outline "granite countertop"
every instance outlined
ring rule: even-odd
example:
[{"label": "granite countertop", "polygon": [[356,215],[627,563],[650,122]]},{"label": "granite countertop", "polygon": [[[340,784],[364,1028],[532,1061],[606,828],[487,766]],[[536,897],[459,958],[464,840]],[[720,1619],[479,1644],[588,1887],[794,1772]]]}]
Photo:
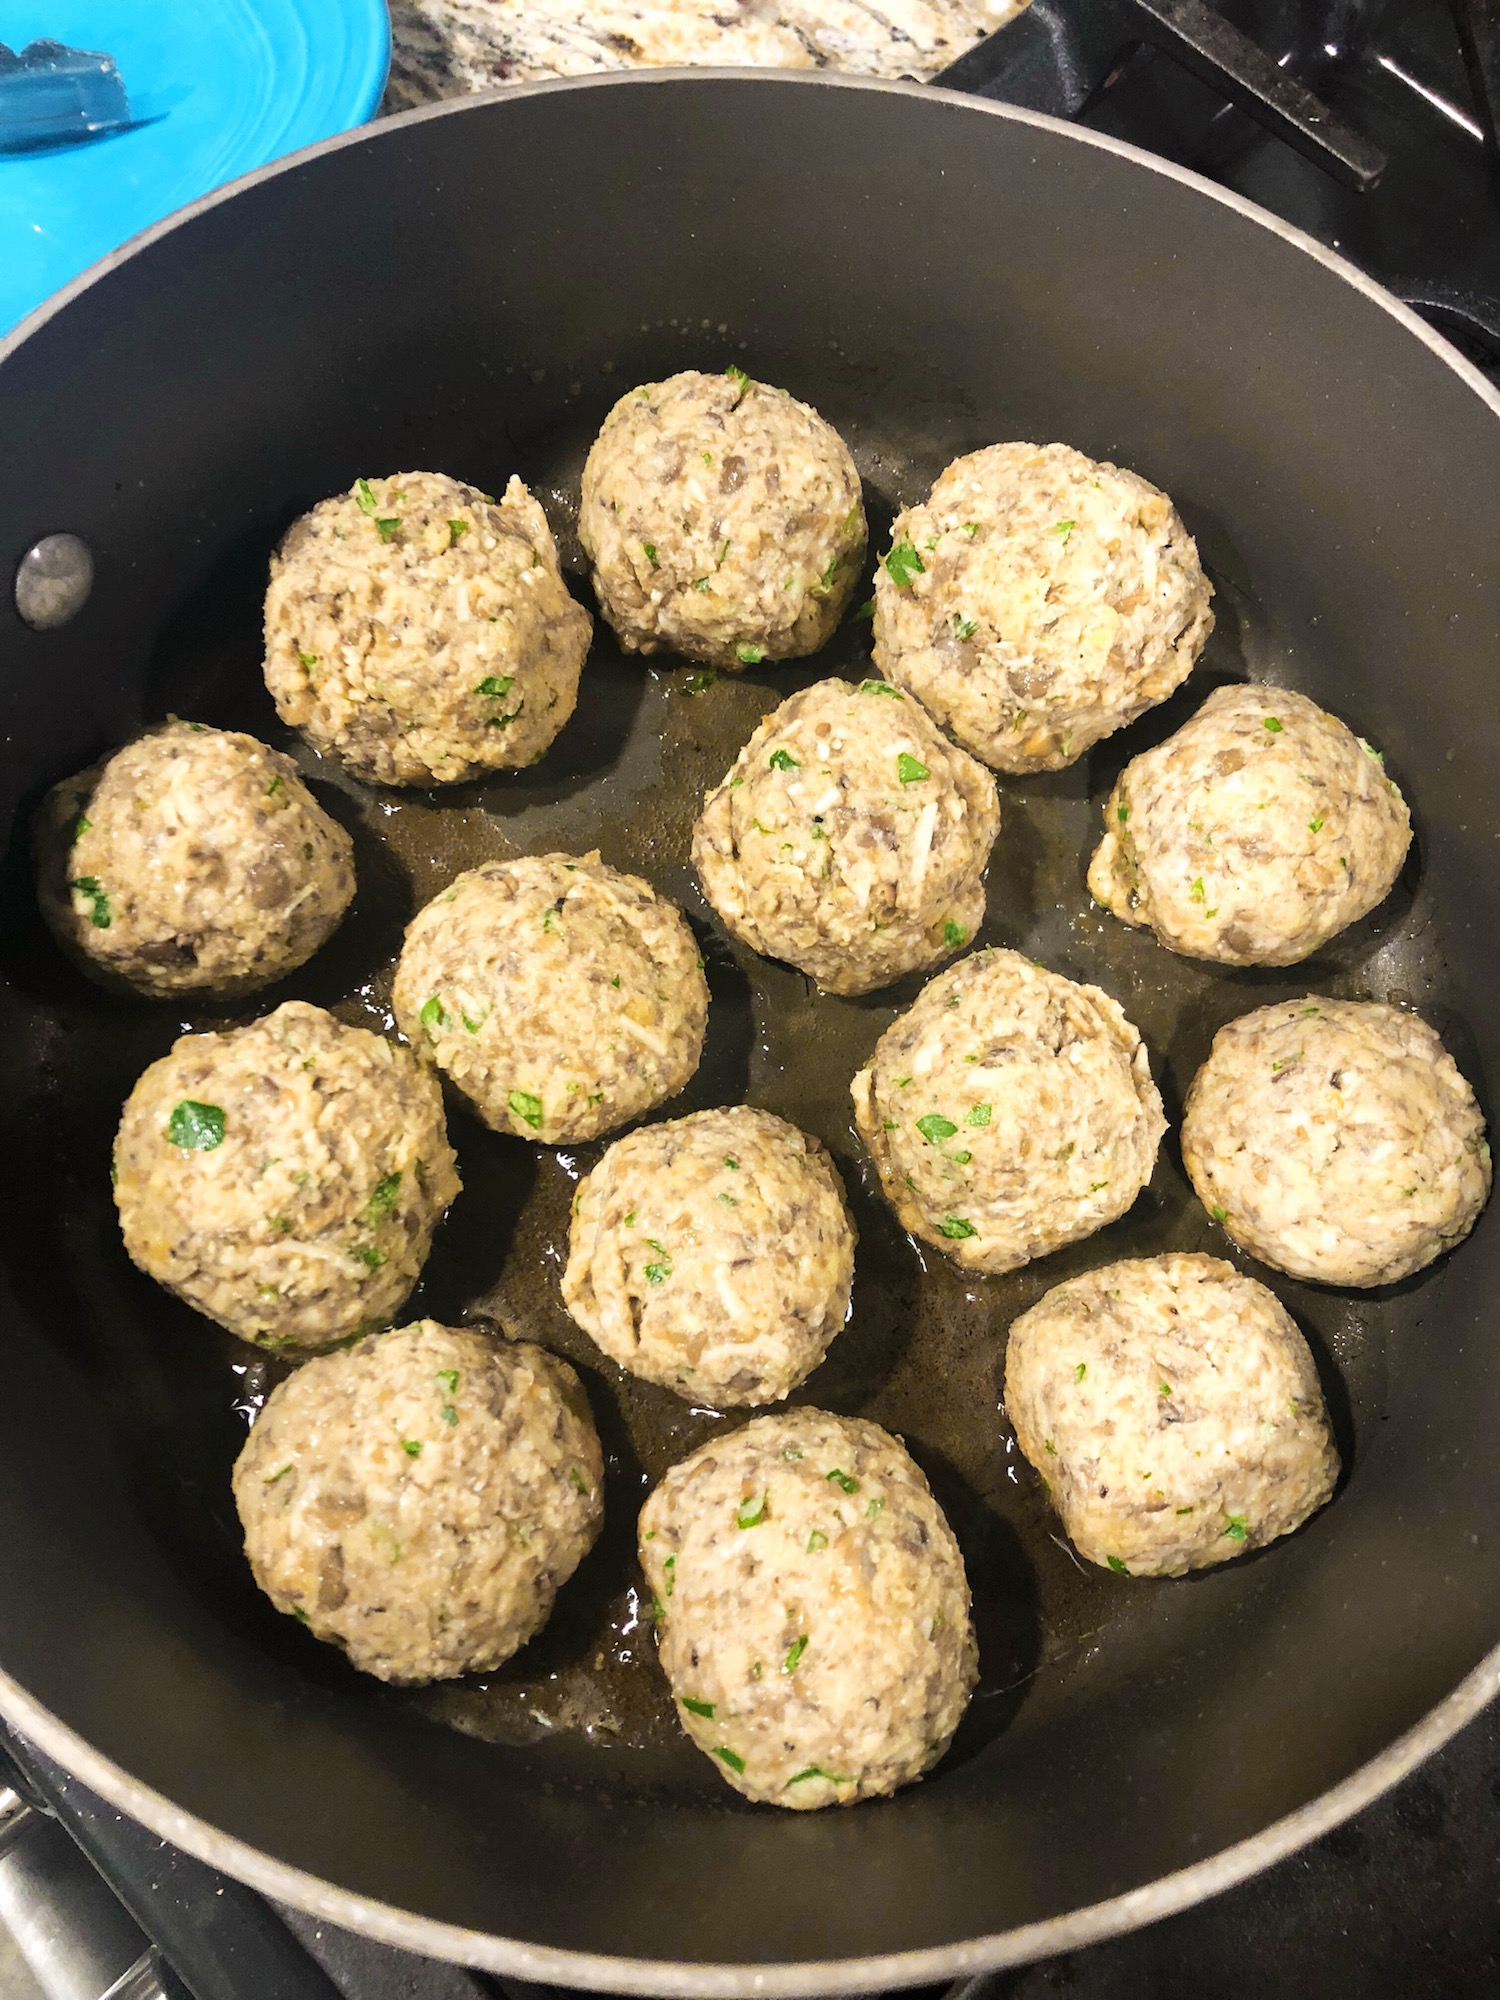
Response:
[{"label": "granite countertop", "polygon": [[668,65],[760,66],[798,69],[823,68],[926,81],[1019,11],[1025,0],[839,0],[391,0],[393,61],[384,110],[397,111],[514,81]]}]

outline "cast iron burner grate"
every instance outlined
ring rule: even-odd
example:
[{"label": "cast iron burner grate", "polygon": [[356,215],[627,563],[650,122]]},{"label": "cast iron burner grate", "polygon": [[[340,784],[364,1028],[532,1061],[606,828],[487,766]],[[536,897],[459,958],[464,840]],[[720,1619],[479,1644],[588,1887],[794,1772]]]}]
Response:
[{"label": "cast iron burner grate", "polygon": [[[1029,11],[972,51],[938,81],[1082,121],[1198,171],[1278,214],[1360,264],[1500,380],[1500,178],[1494,128],[1500,96],[1500,0],[1224,0],[1216,11],[1196,0],[1034,0]],[[1500,1721],[1486,1714],[1378,1805],[1257,1882],[1153,1930],[1024,1970],[923,1990],[937,2000],[1034,2000],[1064,1990],[1081,2000],[1341,1993],[1347,2000],[1382,2000],[1393,1992],[1464,2000],[1500,1990]],[[398,1953],[263,1901],[123,1819],[49,1761],[0,1735],[0,1909],[8,1869],[41,1919],[43,1895],[55,1889],[76,1927],[71,1963],[101,1967],[95,1988],[57,1986],[74,2000],[405,2000],[547,2000],[547,1991]],[[115,1889],[111,1897],[66,1842],[62,1827]]]}]

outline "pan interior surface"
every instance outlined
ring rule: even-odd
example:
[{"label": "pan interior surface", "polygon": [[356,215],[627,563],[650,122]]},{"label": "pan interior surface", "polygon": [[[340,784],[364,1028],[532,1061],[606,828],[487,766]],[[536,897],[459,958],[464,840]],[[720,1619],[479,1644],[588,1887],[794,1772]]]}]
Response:
[{"label": "pan interior surface", "polygon": [[[849,441],[865,484],[873,547],[953,455],[1001,439],[1062,440],[1142,472],[1174,496],[1216,585],[1217,632],[1179,696],[1061,774],[1005,781],[982,937],[1106,987],[1144,1034],[1172,1121],[1219,1025],[1275,998],[1313,992],[1412,1003],[1438,1028],[1488,1110],[1500,1053],[1493,989],[1498,896],[1500,423],[1476,390],[1383,305],[1267,225],[1148,165],[1067,134],[917,91],[704,75],[535,90],[400,122],[270,175],[155,239],[58,309],[0,362],[0,554],[64,528],[91,542],[99,578],[86,612],[59,633],[7,629],[2,789],[8,832],[0,1021],[4,1153],[0,1669],[142,1784],[279,1862],[419,1917],[544,1949],[737,1967],[945,1948],[1115,1897],[1248,1838],[1350,1775],[1445,1697],[1499,1636],[1500,1383],[1490,1322],[1500,1238],[1492,1215],[1457,1254],[1399,1287],[1346,1295],[1236,1263],[1273,1286],[1313,1344],[1346,1470],[1336,1500],[1291,1541],[1188,1582],[1137,1582],[1086,1569],[1068,1552],[998,1408],[1007,1324],[1061,1278],[1121,1256],[1228,1248],[1189,1191],[1172,1138],[1133,1211],[1098,1236],[1004,1279],[974,1280],[904,1237],[882,1203],[851,1125],[847,1081],[920,982],[840,1001],[726,940],[686,865],[691,820],[763,712],[813,679],[869,672],[869,625],[851,619],[815,660],[702,683],[675,659],[625,660],[600,623],[574,720],[538,767],[441,793],[373,791],[299,750],[320,798],[354,833],[360,890],[353,917],[308,968],[233,1016],[108,998],[61,963],[30,910],[24,822],[43,789],[143,723],[174,712],[292,747],[261,684],[259,611],[268,551],[297,512],[363,474],[440,469],[495,492],[517,471],[548,508],[574,589],[589,600],[573,525],[583,453],[616,395],[679,368],[736,365],[813,403]],[[580,1369],[608,1451],[607,1527],[541,1638],[498,1673],[420,1692],[366,1683],[257,1595],[241,1558],[227,1475],[248,1418],[280,1370],[203,1323],[129,1267],[114,1222],[107,1163],[119,1106],[137,1074],[184,1030],[244,1019],[293,994],[387,1031],[390,970],[405,921],[460,868],[503,855],[594,848],[683,904],[702,942],[713,997],[704,1067],[662,1116],[747,1098],[819,1134],[845,1175],[861,1236],[852,1322],[795,1400],[872,1418],[905,1436],[959,1534],[975,1595],[982,1681],[957,1743],[933,1778],[893,1801],[811,1816],[746,1807],[679,1737],[657,1668],[632,1542],[638,1500],[672,1461],[737,1422],[622,1377],[569,1322],[557,1289],[571,1189],[602,1147],[540,1152],[449,1115],[465,1185],[407,1315],[483,1319],[564,1352]],[[1114,774],[1224,682],[1253,677],[1304,689],[1382,748],[1413,809],[1418,839],[1390,901],[1300,969],[1232,974],[1171,956],[1092,907],[1082,877]]]}]

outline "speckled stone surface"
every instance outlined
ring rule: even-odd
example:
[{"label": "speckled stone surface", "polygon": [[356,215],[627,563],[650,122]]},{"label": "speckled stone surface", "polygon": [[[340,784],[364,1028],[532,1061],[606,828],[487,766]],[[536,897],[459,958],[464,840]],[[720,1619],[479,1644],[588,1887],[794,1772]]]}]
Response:
[{"label": "speckled stone surface", "polygon": [[1022,0],[801,0],[584,0],[391,0],[393,62],[384,107],[389,112],[510,83],[600,71],[676,65],[754,66],[835,70],[927,80],[1019,11]]}]

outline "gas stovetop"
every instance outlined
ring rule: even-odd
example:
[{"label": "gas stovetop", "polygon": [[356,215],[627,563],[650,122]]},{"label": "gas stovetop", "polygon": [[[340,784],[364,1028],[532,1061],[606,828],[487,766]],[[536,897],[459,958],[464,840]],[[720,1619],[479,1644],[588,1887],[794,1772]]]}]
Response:
[{"label": "gas stovetop", "polygon": [[[1193,0],[1033,0],[1032,10],[965,57],[943,81],[1074,118],[1207,175],[1338,249],[1411,304],[1500,381],[1500,181],[1493,120],[1500,103],[1500,0],[1224,0],[1215,12]],[[1252,2000],[1332,1995],[1348,2000],[1471,2000],[1500,1993],[1500,1713],[1484,1714],[1387,1797],[1310,1848],[1213,1902],[1134,1935],[1027,1968],[930,1990],[935,2000]],[[543,1991],[410,1957],[267,1903],[129,1823],[33,1750],[0,1734],[0,2000],[447,2000],[541,1999]],[[8,1926],[41,1973],[34,1979],[4,1938]]]}]

